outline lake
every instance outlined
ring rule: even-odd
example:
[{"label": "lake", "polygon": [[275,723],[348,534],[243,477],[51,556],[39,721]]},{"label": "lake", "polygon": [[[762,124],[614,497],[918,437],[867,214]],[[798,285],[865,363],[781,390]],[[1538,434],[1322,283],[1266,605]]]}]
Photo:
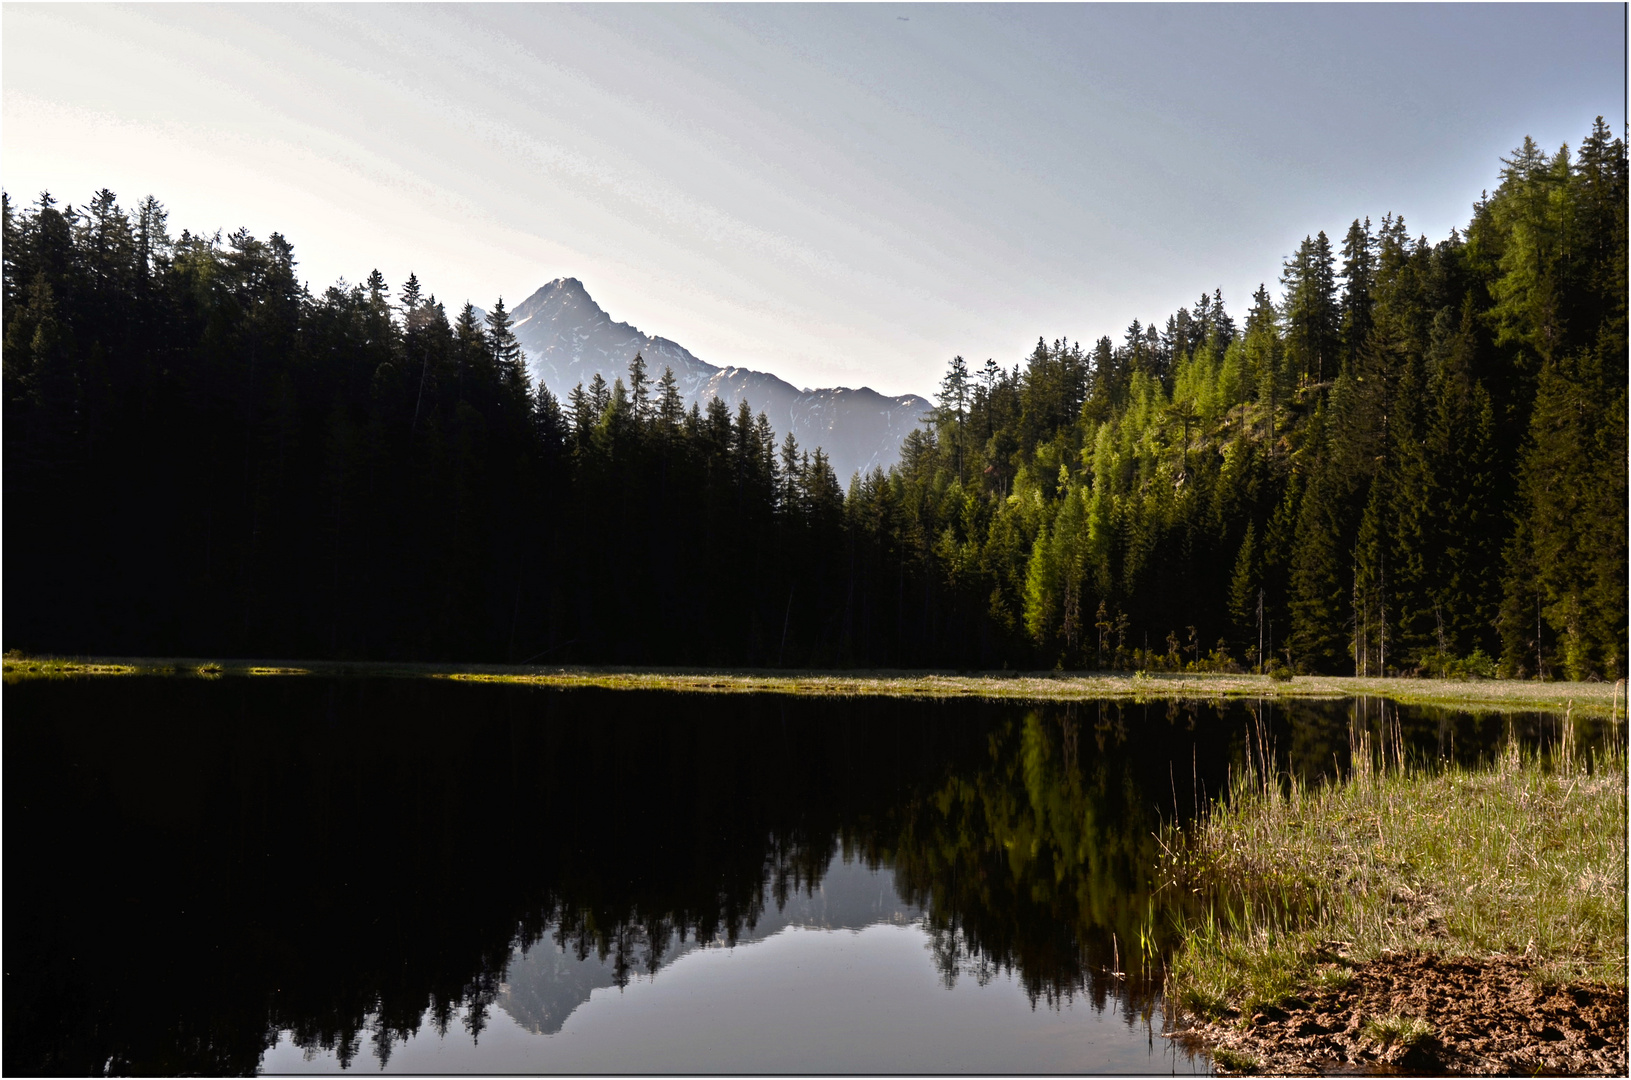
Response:
[{"label": "lake", "polygon": [[1531,742],[1552,738],[1556,718],[1404,709],[1380,702],[1044,704],[566,690],[406,679],[136,677],[20,682],[4,687],[6,854],[4,1069],[7,1073],[606,1072],[1195,1073],[1210,1066],[1162,1038],[1161,959],[1172,944],[1173,899],[1151,881],[1162,823],[1190,818],[1264,745],[1283,765],[1313,780],[1346,768],[1352,730],[1394,731],[1418,760],[1481,760],[1514,731]]}]

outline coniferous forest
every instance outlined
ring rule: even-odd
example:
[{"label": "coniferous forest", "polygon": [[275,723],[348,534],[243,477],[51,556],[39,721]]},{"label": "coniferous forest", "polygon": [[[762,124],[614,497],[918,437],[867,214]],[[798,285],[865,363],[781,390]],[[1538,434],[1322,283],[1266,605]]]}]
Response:
[{"label": "coniferous forest", "polygon": [[1465,674],[1576,679],[1625,675],[1627,631],[1627,167],[1625,145],[1599,119],[1577,150],[1516,149],[1462,231],[1431,242],[1391,214],[1306,238],[1241,310],[1213,291],[1164,319],[1086,344],[1045,339],[1017,366],[951,360],[932,417],[905,441],[897,468],[843,481],[818,449],[780,440],[749,407],[683,408],[672,378],[633,357],[626,377],[555,396],[532,385],[503,304],[450,311],[414,278],[306,290],[284,237],[168,235],[165,209],[151,196],[128,210],[106,189],[81,205],[4,203],[4,646],[57,653],[677,665],[1209,669],[1281,666],[1311,672]]}]

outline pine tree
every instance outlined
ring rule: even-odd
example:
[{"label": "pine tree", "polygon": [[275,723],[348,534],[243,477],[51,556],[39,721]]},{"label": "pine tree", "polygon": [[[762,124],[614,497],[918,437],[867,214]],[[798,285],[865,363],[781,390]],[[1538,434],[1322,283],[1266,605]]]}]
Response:
[{"label": "pine tree", "polygon": [[1340,336],[1345,361],[1352,367],[1368,336],[1371,323],[1374,258],[1370,219],[1366,216],[1362,226],[1359,219],[1354,220],[1344,239],[1343,250]]},{"label": "pine tree", "polygon": [[568,423],[559,403],[546,384],[539,382],[534,395],[533,420],[536,440],[539,447],[548,457],[552,457],[564,447],[568,431]]},{"label": "pine tree", "polygon": [[1282,281],[1285,288],[1284,312],[1287,325],[1286,340],[1292,366],[1299,381],[1324,382],[1334,359],[1339,321],[1332,250],[1325,233],[1321,231],[1316,239],[1305,237],[1294,257],[1285,263]]},{"label": "pine tree", "polygon": [[657,392],[656,415],[664,427],[671,433],[677,430],[682,421],[684,412],[683,403],[677,388],[677,382],[671,367],[665,367],[664,372],[657,384]]},{"label": "pine tree", "polygon": [[[1561,667],[1570,679],[1619,674],[1624,661],[1624,531],[1610,535],[1615,513],[1624,521],[1624,390],[1606,401],[1599,390],[1593,358],[1568,358],[1546,364],[1541,370],[1528,443],[1520,469],[1519,514],[1523,529],[1509,555],[1508,610],[1522,610],[1524,596],[1535,590],[1546,622],[1562,649]],[[1522,631],[1509,623],[1502,632],[1510,656]]]},{"label": "pine tree", "polygon": [[138,205],[135,237],[138,278],[145,284],[160,273],[170,253],[171,241],[166,229],[168,213],[155,197],[148,195]]},{"label": "pine tree", "polygon": [[1277,413],[1282,396],[1284,379],[1282,342],[1277,327],[1277,312],[1265,285],[1260,285],[1254,296],[1253,308],[1248,317],[1245,339],[1245,363],[1263,418],[1263,437],[1268,456],[1272,459],[1275,452]]},{"label": "pine tree", "polygon": [[599,419],[599,413],[580,382],[569,392],[567,408],[572,427],[574,448],[580,452],[586,447],[591,431]]},{"label": "pine tree", "polygon": [[969,401],[970,379],[967,365],[962,356],[957,354],[951,361],[938,393],[939,405],[936,416],[937,423],[943,428],[949,428],[955,449],[956,475],[959,483],[963,482],[965,476],[964,455],[965,438],[964,425],[966,410]]},{"label": "pine tree", "polygon": [[1290,646],[1297,663],[1312,670],[1327,672],[1341,671],[1349,640],[1346,631],[1349,598],[1346,539],[1349,535],[1344,494],[1347,481],[1326,426],[1326,406],[1323,401],[1317,407],[1305,438],[1310,451],[1309,477],[1296,511],[1295,535],[1289,569]]},{"label": "pine tree", "polygon": [[510,316],[500,297],[486,317],[487,334],[493,365],[498,375],[502,390],[511,403],[523,405],[530,400],[531,393],[530,378],[526,368],[524,353],[511,328]]},{"label": "pine tree", "polygon": [[1257,563],[1255,523],[1248,522],[1235,562],[1229,588],[1229,615],[1238,640],[1243,643],[1249,641],[1255,649],[1255,632],[1258,597],[1261,588]]},{"label": "pine tree", "polygon": [[602,416],[611,403],[611,389],[598,371],[593,374],[588,390],[588,405],[592,419],[591,424],[598,424]]},{"label": "pine tree", "polygon": [[1053,549],[1052,558],[1057,578],[1059,620],[1056,632],[1063,647],[1062,659],[1070,666],[1076,665],[1084,629],[1083,597],[1085,576],[1094,546],[1093,527],[1084,503],[1084,490],[1075,486],[1067,488],[1055,517],[1049,542]]},{"label": "pine tree", "polygon": [[456,388],[458,400],[464,402],[467,394],[479,385],[485,384],[491,365],[490,353],[485,332],[472,304],[466,301],[453,327]]},{"label": "pine tree", "polygon": [[1568,200],[1558,197],[1568,182],[1569,166],[1566,148],[1550,159],[1528,136],[1510,159],[1503,158],[1502,184],[1488,206],[1493,223],[1504,235],[1499,274],[1489,285],[1493,304],[1488,317],[1495,329],[1496,344],[1515,346],[1518,366],[1532,373],[1559,354],[1565,343],[1560,300],[1567,256]]},{"label": "pine tree", "polygon": [[1026,572],[1023,599],[1023,619],[1026,630],[1037,646],[1044,646],[1051,638],[1058,621],[1058,600],[1060,579],[1056,548],[1049,542],[1050,534],[1045,527],[1033,544]]},{"label": "pine tree", "polygon": [[800,494],[804,484],[807,465],[801,465],[800,450],[793,434],[790,430],[784,437],[780,449],[779,487],[777,497],[777,507],[785,514],[790,515],[801,508]]},{"label": "pine tree", "polygon": [[401,307],[405,320],[419,309],[421,302],[421,288],[415,274],[411,273],[403,287],[401,298]]},{"label": "pine tree", "polygon": [[1423,444],[1432,481],[1428,506],[1423,518],[1429,562],[1425,575],[1435,612],[1435,631],[1443,636],[1445,650],[1458,656],[1486,647],[1498,610],[1498,570],[1503,524],[1495,485],[1496,457],[1493,405],[1489,394],[1473,376],[1478,367],[1478,339],[1472,299],[1463,301],[1459,328],[1433,373],[1428,392]]},{"label": "pine tree", "polygon": [[1442,618],[1442,603],[1436,596],[1441,568],[1434,522],[1439,482],[1424,444],[1416,363],[1411,363],[1403,377],[1390,425],[1390,446],[1381,487],[1385,492],[1379,541],[1387,546],[1386,564],[1390,574],[1388,595],[1393,613],[1391,651],[1402,669],[1407,663],[1430,667],[1429,657],[1439,656],[1438,626]]},{"label": "pine tree", "polygon": [[650,421],[652,410],[650,399],[649,382],[646,373],[646,365],[641,354],[637,351],[629,366],[629,397],[633,416],[642,426]]},{"label": "pine tree", "polygon": [[1626,148],[1599,116],[1580,148],[1571,192],[1575,206],[1573,220],[1578,265],[1571,294],[1571,324],[1585,341],[1591,337],[1603,363],[1603,384],[1610,392],[1627,384],[1626,362],[1627,230],[1628,178]]}]

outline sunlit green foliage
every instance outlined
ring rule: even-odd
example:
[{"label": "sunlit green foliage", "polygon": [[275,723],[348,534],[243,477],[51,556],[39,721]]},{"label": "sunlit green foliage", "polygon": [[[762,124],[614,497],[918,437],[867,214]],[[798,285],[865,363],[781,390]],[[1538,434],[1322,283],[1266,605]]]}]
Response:
[{"label": "sunlit green foliage", "polygon": [[[945,552],[957,552],[954,575],[929,558],[907,561],[906,577],[966,620],[965,646],[950,654],[931,626],[902,647],[926,661],[989,665],[999,659],[1041,667],[1197,668],[1208,661],[1192,642],[1219,642],[1228,663],[1367,675],[1485,670],[1497,654],[1507,676],[1618,676],[1625,672],[1625,152],[1599,120],[1576,159],[1565,148],[1550,157],[1526,140],[1466,230],[1435,244],[1410,236],[1400,216],[1354,222],[1343,241],[1341,269],[1325,233],[1305,240],[1286,263],[1279,302],[1261,287],[1239,332],[1216,292],[1167,319],[1164,334],[1134,321],[1119,345],[1040,341],[1023,368],[997,368],[970,387],[955,360],[931,441],[919,440],[897,479],[920,492],[902,505],[936,528],[955,515]],[[984,456],[973,470],[966,463],[967,431],[985,433]],[[958,477],[958,513],[939,510],[949,473]]]}]

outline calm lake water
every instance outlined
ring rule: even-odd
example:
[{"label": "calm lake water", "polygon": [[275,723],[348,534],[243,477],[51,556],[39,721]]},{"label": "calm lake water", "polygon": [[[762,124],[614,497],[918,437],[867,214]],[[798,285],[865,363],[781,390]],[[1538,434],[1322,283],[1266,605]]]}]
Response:
[{"label": "calm lake water", "polygon": [[112,679],[19,683],[5,687],[5,1068],[6,1073],[665,1072],[1198,1073],[1209,1066],[1163,1039],[1158,967],[1171,935],[1151,879],[1158,828],[1217,795],[1265,735],[1280,762],[1312,779],[1346,767],[1352,729],[1397,729],[1419,759],[1488,757],[1512,729],[1530,741],[1550,738],[1552,718],[1459,715],[1364,702],[1213,706],[1197,703],[1030,705],[553,690],[419,680],[299,679]]}]

